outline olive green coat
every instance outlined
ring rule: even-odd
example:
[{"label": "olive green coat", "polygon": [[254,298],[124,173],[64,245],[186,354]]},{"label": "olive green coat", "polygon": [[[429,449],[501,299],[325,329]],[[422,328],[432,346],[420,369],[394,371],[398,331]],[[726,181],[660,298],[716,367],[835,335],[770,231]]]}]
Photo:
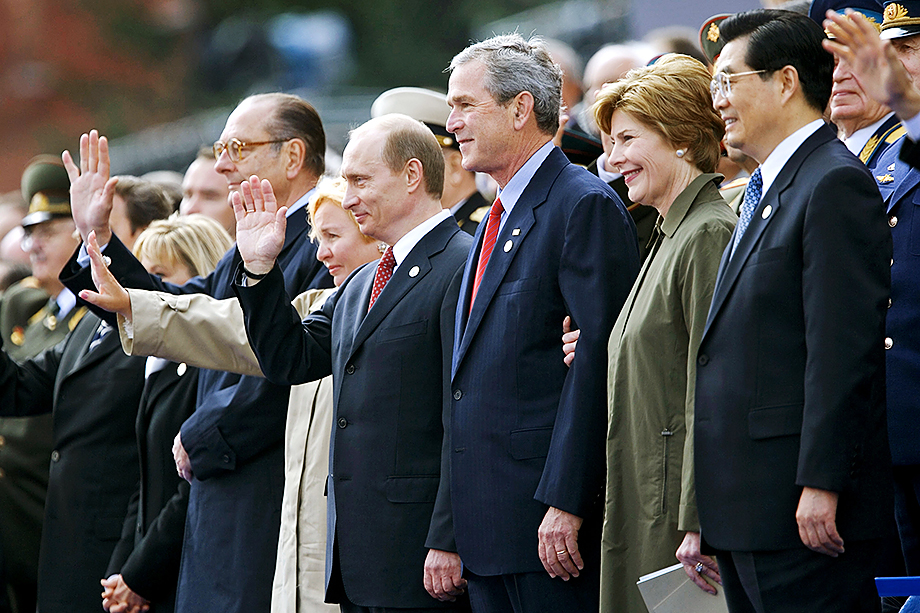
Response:
[{"label": "olive green coat", "polygon": [[709,309],[721,256],[730,238],[737,219],[716,189],[721,175],[704,174],[696,178],[676,199],[663,219],[659,218],[651,249],[611,333],[609,342],[608,395],[607,484],[601,566],[601,611],[608,613],[643,613],[647,612],[636,584],[640,576],[677,563],[675,553],[686,531],[698,531],[694,488],[692,446],[695,358]]}]

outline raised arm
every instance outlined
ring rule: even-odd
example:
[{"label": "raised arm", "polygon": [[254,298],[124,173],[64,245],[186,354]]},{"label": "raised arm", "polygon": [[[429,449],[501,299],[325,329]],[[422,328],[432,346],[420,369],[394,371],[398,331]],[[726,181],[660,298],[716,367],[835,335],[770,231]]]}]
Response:
[{"label": "raised arm", "polygon": [[110,162],[107,139],[95,130],[91,130],[88,134],[84,133],[80,139],[80,161],[78,167],[69,151],[65,150],[62,155],[62,160],[69,176],[71,184],[70,190],[72,214],[77,228],[85,243],[90,231],[95,231],[97,240],[104,245],[109,242],[111,235],[109,220],[113,204],[113,199],[117,178],[110,178]]}]

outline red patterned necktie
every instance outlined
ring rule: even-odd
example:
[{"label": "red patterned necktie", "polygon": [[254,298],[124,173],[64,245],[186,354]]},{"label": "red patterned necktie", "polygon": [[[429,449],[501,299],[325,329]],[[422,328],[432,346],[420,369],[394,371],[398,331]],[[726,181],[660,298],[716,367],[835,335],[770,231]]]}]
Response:
[{"label": "red patterned necktie", "polygon": [[499,197],[497,198],[491,207],[481,251],[477,267],[470,303],[470,311],[475,300],[481,280],[494,247],[499,229],[501,216],[504,211]]},{"label": "red patterned necktie", "polygon": [[376,271],[369,303],[368,311],[372,308],[374,304],[384,287],[392,276],[396,264],[392,249],[392,247],[388,247],[381,258]]}]

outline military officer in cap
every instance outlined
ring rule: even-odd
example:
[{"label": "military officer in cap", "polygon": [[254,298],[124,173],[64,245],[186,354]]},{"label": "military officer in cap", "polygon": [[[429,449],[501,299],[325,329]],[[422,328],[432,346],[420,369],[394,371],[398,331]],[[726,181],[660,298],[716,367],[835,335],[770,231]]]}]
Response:
[{"label": "military officer in cap", "polygon": [[433,132],[441,147],[445,163],[445,174],[443,194],[441,198],[442,207],[450,210],[462,230],[473,236],[482,219],[488,215],[491,202],[478,191],[475,173],[463,169],[461,165],[462,156],[456,139],[445,128],[450,111],[445,95],[431,90],[414,87],[400,87],[386,91],[375,100],[371,109],[372,119],[390,113],[400,113],[421,121]]},{"label": "military officer in cap", "polygon": [[[78,244],[69,204],[69,179],[58,156],[38,156],[31,161],[24,172],[21,184],[23,197],[29,204],[28,214],[21,222],[25,232],[24,249],[29,254],[33,275],[7,289],[0,301],[0,328],[4,350],[15,360],[23,361],[62,341],[86,313],[85,307],[77,307],[75,296],[58,281],[58,273]],[[33,417],[0,418],[0,546],[3,551],[5,588],[16,611],[34,611],[37,588],[37,571],[43,512],[48,481],[48,464],[52,449],[52,423],[50,414]]]},{"label": "military officer in cap", "polygon": [[920,421],[920,341],[915,334],[920,321],[920,254],[912,225],[920,221],[914,202],[920,195],[920,171],[916,167],[920,162],[917,143],[920,138],[920,94],[912,83],[920,79],[920,0],[885,2],[884,17],[879,34],[867,19],[855,14],[831,14],[824,26],[836,37],[824,46],[847,61],[869,95],[893,108],[908,133],[882,154],[873,173],[886,204],[893,242],[893,257],[891,261],[891,293],[886,321],[886,391],[889,438],[894,468],[896,518],[908,575],[920,575]]}]

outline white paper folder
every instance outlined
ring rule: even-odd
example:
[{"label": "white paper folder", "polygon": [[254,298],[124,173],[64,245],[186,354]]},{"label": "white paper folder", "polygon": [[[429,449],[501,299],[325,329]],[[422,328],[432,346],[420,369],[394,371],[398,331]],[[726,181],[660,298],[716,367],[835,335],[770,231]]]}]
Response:
[{"label": "white paper folder", "polygon": [[715,585],[718,593],[715,597],[699,589],[687,576],[680,563],[641,577],[637,583],[639,589],[650,613],[728,613],[726,601],[720,585]]}]

